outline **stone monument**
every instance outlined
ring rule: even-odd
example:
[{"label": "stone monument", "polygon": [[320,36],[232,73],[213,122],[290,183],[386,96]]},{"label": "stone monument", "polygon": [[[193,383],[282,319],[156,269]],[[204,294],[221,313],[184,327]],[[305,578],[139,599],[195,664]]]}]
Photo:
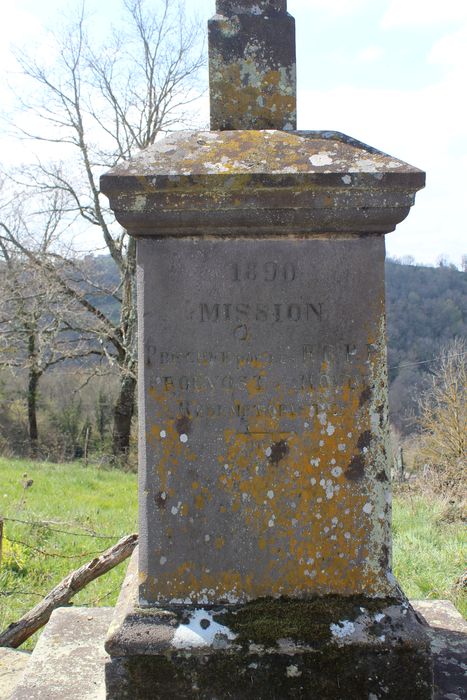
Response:
[{"label": "stone monument", "polygon": [[109,698],[283,699],[288,698],[431,698],[430,646],[422,625],[391,574],[391,494],[387,445],[387,395],[384,280],[384,236],[408,215],[416,192],[424,186],[424,172],[337,132],[295,131],[295,52],[293,20],[287,13],[285,0],[218,0],[216,17],[209,23],[212,131],[175,133],[103,176],[102,187],[119,221],[138,242],[140,476],[140,556],[131,563],[108,639],[107,693]]}]

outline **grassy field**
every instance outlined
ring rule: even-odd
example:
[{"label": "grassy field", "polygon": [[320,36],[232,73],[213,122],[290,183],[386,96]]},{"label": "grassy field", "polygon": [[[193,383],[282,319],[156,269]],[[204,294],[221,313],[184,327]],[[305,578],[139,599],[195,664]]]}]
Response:
[{"label": "grassy field", "polygon": [[[136,475],[84,466],[78,463],[58,465],[0,458],[0,514],[9,519],[5,521],[3,562],[0,572],[0,630],[31,607],[70,571],[90,559],[126,534],[136,531]],[[444,520],[445,504],[440,500],[409,494],[398,494],[394,500],[394,548],[395,572],[405,591],[411,598],[446,598],[452,600],[463,613],[467,615],[467,598],[455,584],[465,569],[466,543],[465,528],[460,520],[449,523]],[[126,568],[125,563],[89,586],[74,598],[74,604],[79,606],[114,605]],[[33,648],[36,634],[23,648]],[[14,521],[39,522],[43,525],[30,525]]]},{"label": "grassy field", "polygon": [[[0,458],[0,512],[6,519],[4,529],[3,563],[0,569],[0,629],[4,628],[34,605],[55,585],[70,572],[116,542],[122,536],[137,531],[136,517],[137,507],[137,480],[134,474],[82,466],[77,463],[58,465]],[[74,605],[82,606],[115,605],[126,567],[124,563],[105,576],[93,582],[74,598]],[[20,523],[11,520],[47,523],[48,527]],[[23,646],[31,649],[35,643],[36,635]],[[23,486],[30,478],[34,481],[28,489]]]}]

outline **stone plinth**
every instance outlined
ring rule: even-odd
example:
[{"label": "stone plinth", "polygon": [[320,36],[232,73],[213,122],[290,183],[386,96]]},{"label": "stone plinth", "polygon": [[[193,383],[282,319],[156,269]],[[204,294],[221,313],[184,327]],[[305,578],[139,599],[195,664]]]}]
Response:
[{"label": "stone plinth", "polygon": [[[407,216],[417,191],[425,184],[422,171],[336,132],[250,131],[181,133],[170,137],[103,177],[101,184],[119,221],[138,241],[138,295],[140,327],[140,556],[138,574],[128,586],[106,647],[114,660],[109,668],[109,697],[119,698],[117,684],[142,698],[150,685],[156,697],[243,698],[334,697],[356,677],[354,697],[378,696],[378,688],[389,687],[389,697],[402,698],[410,679],[398,671],[401,664],[411,668],[411,697],[429,699],[431,678],[427,639],[391,574],[390,491],[387,451],[387,393],[384,294],[384,236]],[[237,695],[229,694],[234,676]]]},{"label": "stone plinth", "polygon": [[375,698],[425,700],[432,697],[432,666],[428,629],[406,599],[370,599],[364,596],[343,597],[337,596],[312,597],[305,601],[263,599],[241,606],[232,607],[218,606],[194,609],[188,606],[149,611],[139,608],[136,553],[131,563],[106,644],[111,660],[106,666],[107,696],[113,700],[161,700],[166,698],[210,700],[283,700],[287,698],[339,700],[346,698]]}]

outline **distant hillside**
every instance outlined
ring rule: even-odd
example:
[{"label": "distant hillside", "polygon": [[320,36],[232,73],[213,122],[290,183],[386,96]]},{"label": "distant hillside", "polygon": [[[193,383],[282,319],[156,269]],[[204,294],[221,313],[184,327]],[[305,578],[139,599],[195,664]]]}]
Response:
[{"label": "distant hillside", "polygon": [[434,361],[439,355],[441,347],[456,337],[467,337],[467,274],[450,267],[433,268],[402,264],[389,260],[386,264],[386,281],[388,336],[388,359],[390,383],[390,411],[392,424],[403,433],[409,433],[414,427],[413,417],[417,414],[418,398],[422,389],[427,386]]},{"label": "distant hillside", "polygon": [[400,264],[388,259],[386,266],[386,284],[388,331],[388,357],[391,381],[395,379],[401,370],[400,365],[428,360],[439,354],[440,347],[455,337],[467,337],[467,273],[448,267],[434,268]]}]

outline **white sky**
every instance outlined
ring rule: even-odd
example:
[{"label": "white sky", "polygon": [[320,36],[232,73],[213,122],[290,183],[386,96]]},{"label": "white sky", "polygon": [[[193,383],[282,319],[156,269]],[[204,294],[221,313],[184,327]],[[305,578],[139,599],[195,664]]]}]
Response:
[{"label": "white sky", "polygon": [[[442,253],[458,266],[467,250],[465,175],[467,171],[467,0],[308,0],[288,0],[288,10],[295,17],[297,29],[299,128],[340,130],[427,171],[427,188],[417,196],[417,203],[406,221],[387,237],[388,253],[393,256],[413,255],[418,262],[434,263]],[[13,45],[31,48],[47,27],[54,28],[59,21],[59,15],[76,4],[70,0],[17,0],[3,5],[0,27],[0,99],[4,109],[12,104],[5,87],[7,82],[21,89],[10,51]],[[0,122],[0,146],[3,163],[27,160],[29,152],[14,142]],[[87,7],[95,12],[95,22],[104,29],[111,21],[119,0],[88,0]],[[205,21],[215,12],[215,0],[187,0],[187,7],[195,7]]]}]

